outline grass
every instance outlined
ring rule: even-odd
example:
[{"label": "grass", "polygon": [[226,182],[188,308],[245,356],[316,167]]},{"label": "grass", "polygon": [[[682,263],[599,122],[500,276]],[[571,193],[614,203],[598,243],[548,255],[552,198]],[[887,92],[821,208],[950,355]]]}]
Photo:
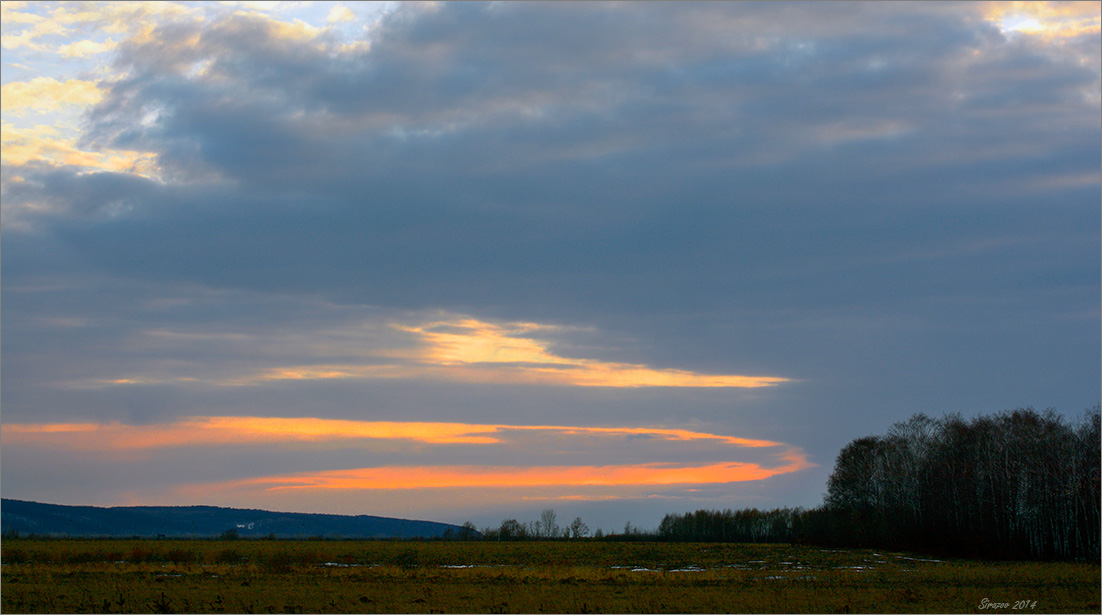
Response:
[{"label": "grass", "polygon": [[[1100,599],[1098,563],[1068,563],[941,561],[911,554],[861,550],[828,550],[804,546],[688,543],[532,542],[510,543],[487,542],[71,540],[5,539],[0,547],[2,582],[0,609],[4,612],[304,613],[375,612],[436,613],[564,612],[568,613],[703,612],[1033,612],[1098,613]],[[1006,607],[980,609],[984,601]]]}]

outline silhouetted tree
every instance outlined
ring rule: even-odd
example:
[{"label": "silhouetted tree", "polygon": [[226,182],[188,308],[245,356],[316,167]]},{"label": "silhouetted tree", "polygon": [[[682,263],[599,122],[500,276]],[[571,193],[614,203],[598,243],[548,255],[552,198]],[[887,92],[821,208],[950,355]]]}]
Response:
[{"label": "silhouetted tree", "polygon": [[515,519],[507,519],[502,522],[498,530],[498,540],[520,540],[528,537],[528,531],[522,524]]},{"label": "silhouetted tree", "polygon": [[458,540],[473,540],[478,538],[478,532],[475,525],[471,521],[467,521],[462,524],[458,533]]},{"label": "silhouetted tree", "polygon": [[559,527],[556,522],[557,516],[553,509],[546,509],[542,511],[540,519],[536,526],[537,530],[536,537],[543,538],[556,538],[559,534]]},{"label": "silhouetted tree", "polygon": [[576,517],[569,527],[570,537],[576,539],[586,537],[589,533],[589,528],[580,517]]}]

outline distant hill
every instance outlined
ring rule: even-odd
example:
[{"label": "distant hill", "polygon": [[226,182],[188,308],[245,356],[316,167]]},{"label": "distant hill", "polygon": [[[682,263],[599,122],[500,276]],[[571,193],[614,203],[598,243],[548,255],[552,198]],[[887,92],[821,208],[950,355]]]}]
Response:
[{"label": "distant hill", "polygon": [[20,534],[119,537],[213,537],[234,529],[240,537],[263,537],[273,534],[277,537],[390,538],[441,537],[446,533],[460,535],[464,528],[450,524],[363,515],[352,516],[344,515],[275,512],[263,510],[226,508],[209,506],[135,506],[117,507],[69,506],[8,499],[1,499],[0,504],[0,529],[3,533],[16,532]]}]

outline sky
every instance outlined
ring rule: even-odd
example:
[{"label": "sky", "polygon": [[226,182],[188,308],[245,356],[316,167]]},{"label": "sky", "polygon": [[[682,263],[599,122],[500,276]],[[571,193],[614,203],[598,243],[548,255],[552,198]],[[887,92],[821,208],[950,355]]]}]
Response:
[{"label": "sky", "polygon": [[2,9],[2,223],[0,227],[0,491],[4,497],[74,505],[205,505],[389,516],[496,527],[504,519],[534,520],[547,508],[606,531],[656,527],[664,514],[706,509],[818,506],[840,447],[916,414],[973,416],[1022,407],[1053,408],[1072,421],[1102,399],[1102,118],[1100,3],[597,3],[3,2]]}]

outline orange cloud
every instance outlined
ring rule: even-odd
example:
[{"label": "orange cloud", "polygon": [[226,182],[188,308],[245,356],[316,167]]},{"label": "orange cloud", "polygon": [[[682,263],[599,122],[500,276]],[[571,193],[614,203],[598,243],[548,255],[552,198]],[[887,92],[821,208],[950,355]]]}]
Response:
[{"label": "orange cloud", "polygon": [[515,383],[574,386],[633,387],[730,387],[750,388],[772,386],[789,380],[781,377],[703,374],[678,369],[656,369],[644,365],[601,361],[593,359],[564,357],[551,351],[548,342],[538,339],[538,333],[560,331],[559,327],[530,323],[495,324],[471,318],[458,318],[411,326],[394,325],[395,329],[416,335],[422,344],[419,349],[403,354],[420,364],[410,372],[450,380],[495,383]]},{"label": "orange cloud", "polygon": [[405,439],[435,444],[452,443],[486,444],[498,441],[481,434],[485,431],[493,431],[496,427],[453,423],[413,422],[375,422],[309,418],[249,417],[195,417],[168,424],[128,425],[119,423],[33,424],[7,424],[0,427],[0,441],[6,445],[22,443],[56,445],[72,450],[126,451],[193,446],[215,446],[313,442],[334,442],[368,439]]},{"label": "orange cloud", "polygon": [[82,40],[60,47],[59,51],[63,57],[85,57],[111,51],[117,47],[119,43],[109,38],[101,43],[93,40]]},{"label": "orange cloud", "polygon": [[6,424],[0,427],[0,440],[5,444],[39,444],[63,446],[69,449],[114,451],[139,450],[193,446],[211,446],[313,442],[335,442],[371,439],[400,439],[432,444],[499,444],[511,432],[548,432],[565,436],[587,435],[604,437],[642,435],[669,441],[710,441],[739,447],[754,448],[781,446],[780,443],[676,429],[621,427],[539,426],[434,422],[407,422],[363,421],[315,418],[249,417],[192,417],[168,424],[128,425],[117,422],[106,423]]},{"label": "orange cloud", "polygon": [[733,462],[686,466],[660,463],[632,465],[520,467],[506,466],[417,466],[365,468],[265,477],[220,483],[212,488],[221,489],[259,488],[271,491],[298,489],[383,490],[400,490],[434,488],[528,487],[533,486],[608,486],[674,485],[742,482],[758,480],[811,467],[810,463],[801,458],[783,466],[767,468],[755,463],[739,463]]},{"label": "orange cloud", "polygon": [[[384,346],[378,341],[367,341],[357,348],[350,348],[346,339],[335,342],[315,342],[310,350],[322,355],[329,348],[344,355],[357,353],[366,358],[362,362],[277,365],[242,374],[201,379],[189,376],[157,376],[137,375],[70,383],[70,386],[97,387],[124,384],[172,383],[194,382],[223,386],[252,386],[275,382],[329,380],[386,379],[427,379],[466,383],[629,388],[648,387],[754,388],[774,386],[791,380],[783,377],[728,374],[709,374],[677,369],[661,369],[639,364],[602,361],[597,359],[568,357],[551,350],[551,343],[540,337],[573,329],[535,323],[491,323],[468,317],[458,317],[414,325],[392,324],[389,331],[407,335],[406,340]],[[176,334],[159,330],[154,332],[160,344],[169,338],[197,340],[205,336],[193,334]],[[357,326],[344,338],[354,339],[371,327]],[[334,336],[331,330],[318,337]]]},{"label": "orange cloud", "polygon": [[28,81],[10,82],[0,87],[0,103],[5,113],[23,114],[28,109],[41,112],[60,110],[63,105],[76,105],[81,106],[97,104],[102,98],[104,93],[95,82],[75,79],[61,81],[48,77],[37,77]]},{"label": "orange cloud", "polygon": [[983,5],[983,12],[986,19],[997,24],[1005,32],[1018,32],[1041,37],[1048,40],[1080,36],[1086,34],[1094,34],[1102,31],[1102,2],[1048,2],[1044,1],[1032,2],[1013,1],[1011,2],[988,2]]},{"label": "orange cloud", "polygon": [[[26,129],[4,121],[0,127],[0,156],[5,164],[20,165],[36,161],[43,161],[59,165],[70,165],[150,176],[156,173],[155,156],[149,153],[124,150],[109,150],[94,152],[82,150],[77,146],[76,137],[64,134],[55,127],[41,124]],[[48,205],[42,204],[40,208],[48,208]]]},{"label": "orange cloud", "polygon": [[[270,449],[307,444],[368,451],[372,441],[405,441],[417,444],[406,452],[425,454],[434,446],[464,447],[463,457],[469,460],[484,449],[495,459],[505,461],[495,465],[457,464],[368,467],[252,477],[243,479],[177,487],[174,491],[204,497],[231,494],[233,498],[269,497],[320,490],[350,494],[373,490],[415,491],[460,487],[477,490],[505,490],[512,494],[537,492],[547,498],[604,499],[615,497],[639,497],[643,488],[755,481],[814,467],[802,450],[784,443],[672,428],[634,427],[539,426],[432,422],[357,421],[306,417],[193,417],[166,424],[130,425],[118,423],[8,424],[0,426],[0,440],[5,447],[37,447],[49,450],[81,452],[121,462],[139,462],[160,450],[211,447],[227,449],[261,445]],[[524,465],[547,451],[568,451],[575,465]],[[687,462],[622,463],[626,454],[637,459],[689,458]],[[621,463],[593,463],[601,458],[617,458]],[[551,454],[551,459],[562,459],[563,455]]]},{"label": "orange cloud", "polygon": [[349,21],[354,21],[356,18],[355,14],[346,6],[342,4],[338,4],[330,9],[327,18],[327,22],[330,24]]}]

